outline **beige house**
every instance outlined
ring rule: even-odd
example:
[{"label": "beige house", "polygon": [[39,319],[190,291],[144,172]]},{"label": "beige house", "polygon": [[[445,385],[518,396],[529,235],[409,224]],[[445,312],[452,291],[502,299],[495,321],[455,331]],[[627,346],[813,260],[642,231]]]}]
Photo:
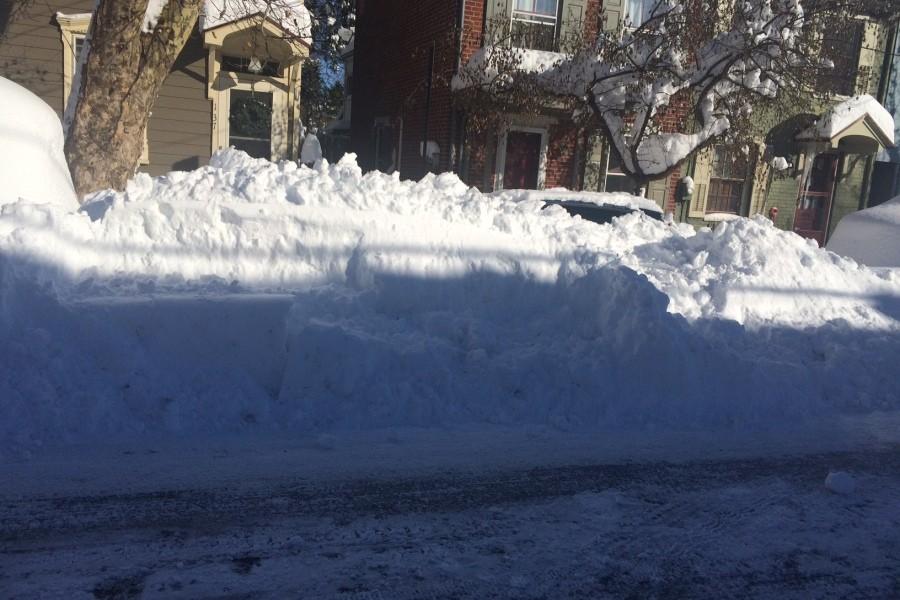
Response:
[{"label": "beige house", "polygon": [[[307,31],[285,30],[281,23],[260,13],[240,14],[214,9],[215,1],[209,2],[163,86],[149,121],[140,168],[156,176],[172,170],[187,170],[205,164],[215,150],[235,146],[255,156],[273,159],[296,158],[303,136],[299,108],[302,62],[309,57],[310,43]],[[62,116],[68,103],[90,23],[94,0],[48,0],[0,8],[0,76],[16,81],[42,98]]]}]

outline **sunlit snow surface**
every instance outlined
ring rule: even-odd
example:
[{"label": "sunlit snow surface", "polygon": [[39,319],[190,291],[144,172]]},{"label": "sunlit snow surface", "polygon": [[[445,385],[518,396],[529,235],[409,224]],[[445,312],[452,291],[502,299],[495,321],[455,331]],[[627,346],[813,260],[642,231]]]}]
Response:
[{"label": "sunlit snow surface", "polygon": [[288,162],[275,164],[229,150],[214,157],[210,167],[153,178],[139,174],[124,193],[99,193],[78,212],[31,201],[9,202],[0,213],[3,353],[0,375],[0,438],[6,447],[32,447],[39,443],[203,432],[364,430],[384,426],[549,425],[560,429],[767,428],[813,417],[898,407],[894,359],[900,346],[900,271],[871,271],[759,219],[739,219],[699,232],[632,214],[603,227],[570,216],[561,208],[487,197],[447,173],[413,182],[378,173],[362,174],[352,157],[311,169]]}]

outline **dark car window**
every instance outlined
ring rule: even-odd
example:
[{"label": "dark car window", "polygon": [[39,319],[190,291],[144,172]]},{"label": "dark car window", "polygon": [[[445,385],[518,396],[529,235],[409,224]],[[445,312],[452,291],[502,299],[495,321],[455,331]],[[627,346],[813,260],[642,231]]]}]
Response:
[{"label": "dark car window", "polygon": [[599,224],[610,223],[614,218],[640,210],[640,211],[654,219],[658,220],[662,220],[662,216],[659,212],[631,208],[615,205],[598,205],[585,202],[573,201],[547,200],[545,206],[556,205],[560,206],[573,216],[579,216],[583,219]]}]

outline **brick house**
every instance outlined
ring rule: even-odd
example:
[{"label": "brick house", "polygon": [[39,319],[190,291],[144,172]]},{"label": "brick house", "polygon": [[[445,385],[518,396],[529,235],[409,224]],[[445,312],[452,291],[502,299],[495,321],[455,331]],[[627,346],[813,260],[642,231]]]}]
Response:
[{"label": "brick house", "polygon": [[503,18],[527,31],[522,46],[555,51],[572,31],[587,31],[596,26],[600,0],[423,0],[412,3],[395,0],[358,0],[354,63],[351,145],[364,167],[399,171],[402,177],[417,178],[430,171],[454,170],[467,182],[487,191],[504,187],[536,188],[563,187],[578,189],[582,186],[585,161],[590,151],[587,138],[564,113],[535,116],[508,114],[510,124],[502,130],[472,136],[467,125],[468,113],[455,102],[450,83],[453,75],[484,45],[492,24]]},{"label": "brick house", "polygon": [[[430,171],[453,171],[479,189],[563,187],[596,191],[632,191],[635,185],[622,172],[602,139],[576,127],[567,113],[549,111],[539,116],[507,114],[509,124],[498,130],[476,135],[469,131],[466,110],[457,102],[449,84],[453,74],[490,40],[493,22],[507,22],[526,31],[517,47],[559,51],[574,30],[590,36],[598,26],[613,30],[641,24],[655,4],[653,0],[557,0],[422,0],[412,3],[396,0],[359,0],[354,66],[351,144],[363,167],[398,172],[405,178],[418,178]],[[801,114],[792,106],[759,114],[757,138],[742,157],[718,145],[699,153],[666,178],[650,182],[645,193],[678,219],[700,226],[739,216],[776,213],[775,224],[823,243],[843,214],[867,206],[875,152],[891,144],[889,139],[872,130],[872,119],[859,121],[857,129],[828,140],[802,140],[797,136],[815,120],[827,118],[834,105],[856,94],[868,93],[881,99],[891,27],[884,17],[860,16],[850,29],[852,35],[826,39],[823,51],[837,65],[833,75],[820,81],[821,90],[838,94],[832,102],[820,101],[815,111]],[[669,106],[662,126],[668,131],[689,129],[689,107]],[[677,193],[683,175],[691,175],[696,187],[692,197]],[[770,163],[775,154],[790,161],[791,168],[775,173]]]},{"label": "brick house", "polygon": [[[474,133],[467,127],[468,111],[454,100],[450,80],[496,32],[498,24],[508,23],[518,47],[546,51],[562,51],[569,36],[593,36],[599,27],[619,31],[627,22],[633,26],[640,24],[655,4],[650,0],[422,0],[412,4],[399,0],[357,0],[357,26],[353,59],[351,146],[364,168],[399,172],[403,178],[418,178],[428,172],[454,170],[464,181],[485,191],[506,188],[564,188],[603,191],[632,190],[632,183],[622,174],[603,140],[576,126],[567,112],[549,110],[539,115],[505,114],[507,124],[498,130]],[[677,171],[667,178],[649,183],[647,196],[674,211],[675,190],[681,174]],[[674,106],[668,113],[664,127],[673,131],[683,128],[687,107]]]},{"label": "brick house", "polygon": [[[157,176],[172,170],[189,170],[207,163],[212,152],[233,145],[253,155],[273,159],[297,157],[302,131],[299,108],[301,63],[309,56],[310,45],[303,35],[285,31],[279,23],[258,13],[239,14],[222,8],[221,0],[207,0],[202,15],[163,85],[149,120],[140,170]],[[35,93],[62,116],[70,96],[73,77],[90,23],[95,0],[44,0],[31,3],[0,2],[0,74]]]}]

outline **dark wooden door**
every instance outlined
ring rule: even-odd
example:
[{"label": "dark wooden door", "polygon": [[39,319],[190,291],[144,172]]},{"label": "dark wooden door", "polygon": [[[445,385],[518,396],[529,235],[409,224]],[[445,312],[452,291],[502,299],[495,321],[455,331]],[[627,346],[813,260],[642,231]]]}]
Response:
[{"label": "dark wooden door", "polygon": [[540,133],[536,133],[516,131],[511,131],[507,134],[506,147],[506,153],[503,180],[503,188],[508,189],[537,189],[540,164],[540,157],[542,137]]},{"label": "dark wooden door", "polygon": [[794,230],[797,234],[810,239],[815,239],[820,246],[824,246],[835,185],[838,162],[838,157],[833,154],[820,154],[815,157],[805,188],[801,190],[795,215],[794,224]]}]

